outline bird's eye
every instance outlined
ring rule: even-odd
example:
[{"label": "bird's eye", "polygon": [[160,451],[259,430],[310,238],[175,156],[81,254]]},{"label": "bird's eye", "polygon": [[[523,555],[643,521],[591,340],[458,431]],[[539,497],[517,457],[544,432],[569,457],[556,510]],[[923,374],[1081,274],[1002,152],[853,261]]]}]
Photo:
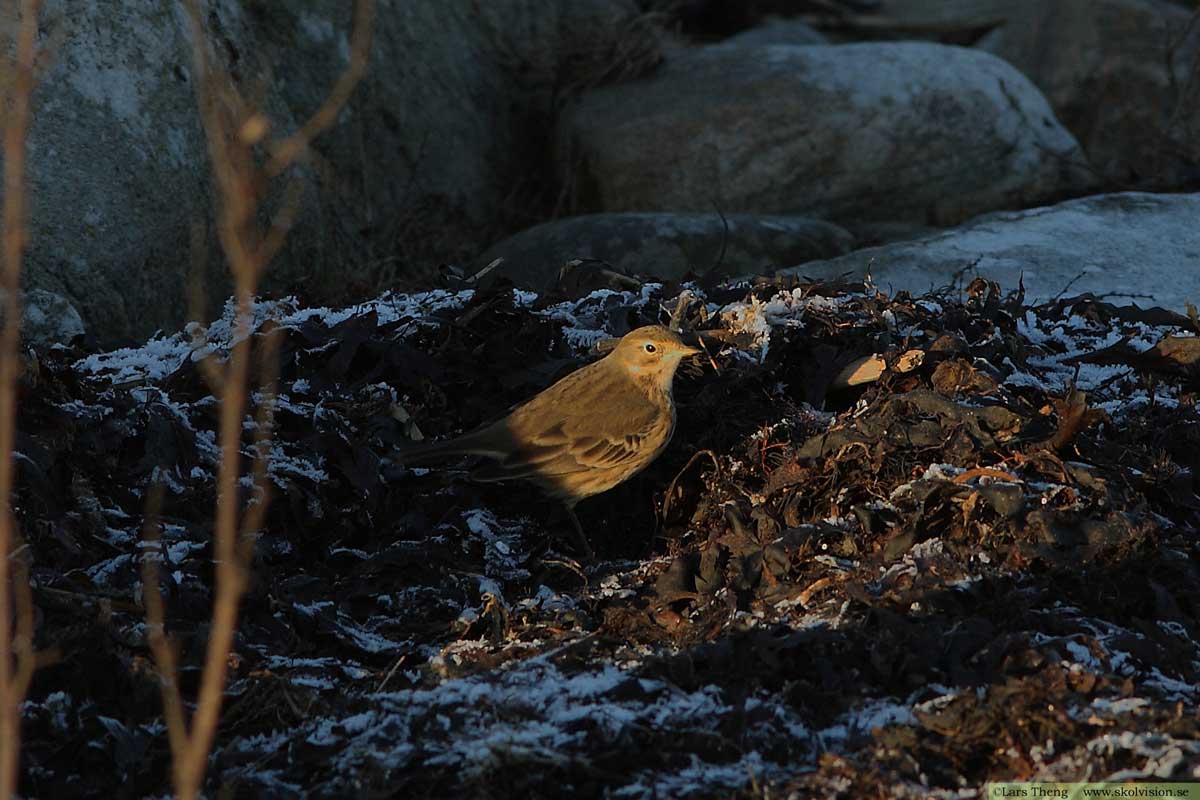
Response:
[{"label": "bird's eye", "polygon": [[652,353],[656,352],[656,346],[650,343],[646,343],[644,346],[645,351],[648,353]]}]

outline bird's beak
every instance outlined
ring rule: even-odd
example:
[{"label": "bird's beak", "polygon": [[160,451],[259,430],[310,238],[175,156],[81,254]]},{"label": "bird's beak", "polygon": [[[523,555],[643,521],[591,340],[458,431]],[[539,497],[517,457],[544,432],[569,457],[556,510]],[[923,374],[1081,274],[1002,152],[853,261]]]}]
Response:
[{"label": "bird's beak", "polygon": [[703,353],[704,351],[699,348],[685,345],[681,357],[685,358]]}]

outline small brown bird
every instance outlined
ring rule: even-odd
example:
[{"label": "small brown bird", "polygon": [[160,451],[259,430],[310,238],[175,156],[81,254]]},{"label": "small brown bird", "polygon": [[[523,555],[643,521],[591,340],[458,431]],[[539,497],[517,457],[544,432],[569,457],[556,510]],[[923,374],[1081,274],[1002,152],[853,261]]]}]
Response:
[{"label": "small brown bird", "polygon": [[472,476],[480,481],[528,480],[563,502],[586,555],[592,555],[573,509],[578,502],[620,484],[647,466],[665,449],[672,436],[677,418],[672,393],[673,378],[682,358],[703,352],[684,343],[678,334],[665,327],[656,325],[638,328],[625,335],[607,356],[570,374],[513,410],[506,418],[455,439],[407,448],[399,453],[400,462],[411,465],[465,455],[479,455],[495,459],[498,463],[475,471]]}]

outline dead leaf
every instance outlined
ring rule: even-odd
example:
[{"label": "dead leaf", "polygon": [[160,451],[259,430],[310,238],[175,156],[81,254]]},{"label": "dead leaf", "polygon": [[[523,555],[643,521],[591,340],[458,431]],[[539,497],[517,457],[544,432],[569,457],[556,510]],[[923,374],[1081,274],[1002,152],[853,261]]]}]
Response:
[{"label": "dead leaf", "polygon": [[1087,404],[1087,394],[1077,389],[1072,389],[1064,399],[1053,401],[1058,417],[1058,431],[1045,443],[1049,449],[1060,450],[1073,441],[1078,434],[1090,428],[1099,422],[1108,420],[1108,414],[1102,410],[1089,408]]}]

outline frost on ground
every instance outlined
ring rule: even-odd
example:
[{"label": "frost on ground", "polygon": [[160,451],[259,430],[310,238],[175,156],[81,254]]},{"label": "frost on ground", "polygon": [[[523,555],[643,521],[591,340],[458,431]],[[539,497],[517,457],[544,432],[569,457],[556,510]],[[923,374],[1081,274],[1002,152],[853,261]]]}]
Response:
[{"label": "frost on ground", "polygon": [[[243,426],[248,456],[263,403],[274,402],[268,514],[260,531],[208,788],[264,797],[595,795],[626,798],[887,793],[899,797],[966,797],[988,779],[1200,778],[1200,550],[1197,529],[1196,321],[1168,311],[1116,307],[1085,296],[1030,308],[981,280],[961,293],[888,297],[869,286],[766,281],[684,289],[657,284],[543,297],[507,289],[391,295],[349,309],[304,309],[291,300],[255,303],[250,327],[239,331],[232,306],[217,322],[109,354],[51,350],[22,402],[18,504],[34,574],[39,646],[61,656],[41,671],[25,709],[25,793],[30,796],[164,795],[170,763],[142,607],[141,562],[156,560],[189,693],[203,658],[212,593],[211,532],[218,408],[200,367],[244,336],[281,335],[279,391],[255,391]],[[682,370],[676,386],[680,422],[671,448],[641,475],[577,509],[600,561],[582,565],[571,551],[562,514],[529,486],[472,483],[468,464],[405,470],[391,455],[414,438],[452,435],[490,420],[578,365],[601,340],[668,317],[677,309],[685,330],[702,330],[709,357]],[[854,388],[835,378],[873,353],[889,364],[914,349],[923,359]],[[152,485],[165,487],[160,541],[143,538],[144,508]]]}]

